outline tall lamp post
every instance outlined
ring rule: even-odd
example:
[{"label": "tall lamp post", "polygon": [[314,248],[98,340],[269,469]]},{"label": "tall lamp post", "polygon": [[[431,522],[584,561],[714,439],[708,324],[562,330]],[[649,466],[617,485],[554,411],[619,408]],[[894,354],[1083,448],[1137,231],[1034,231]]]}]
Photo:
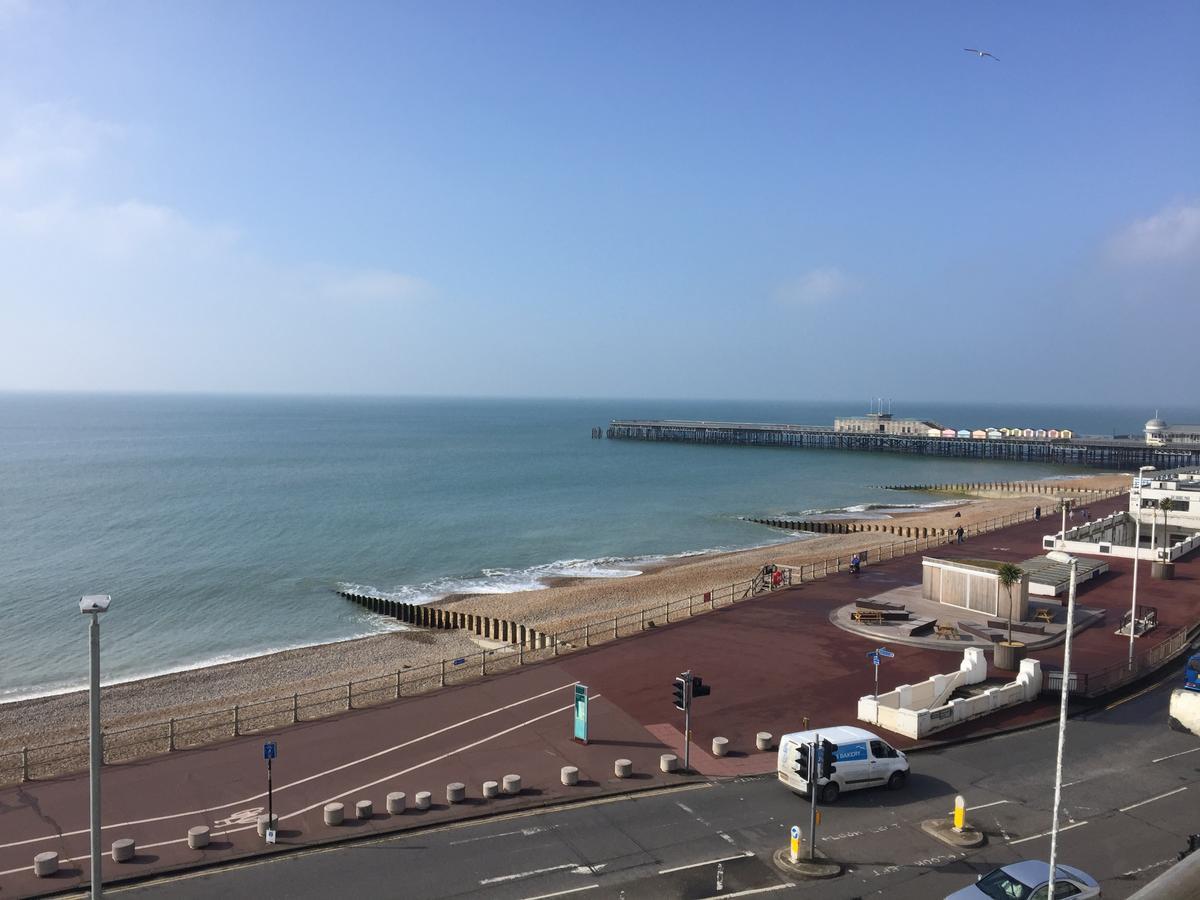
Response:
[{"label": "tall lamp post", "polygon": [[89,629],[90,641],[90,756],[89,771],[90,793],[90,841],[91,897],[95,900],[100,900],[102,893],[101,852],[101,788],[100,781],[103,758],[100,728],[100,668],[99,615],[107,610],[111,602],[110,595],[87,595],[79,600],[80,613],[92,616]]},{"label": "tall lamp post", "polygon": [[1055,897],[1055,874],[1057,862],[1057,847],[1058,827],[1061,793],[1069,685],[1071,652],[1077,577],[1077,558],[1060,551],[1053,551],[1046,556],[1056,561],[1068,563],[1070,576],[1061,684],[1052,821],[1049,882],[1046,897]]},{"label": "tall lamp post", "polygon": [[1140,521],[1142,501],[1142,482],[1144,473],[1157,470],[1152,466],[1143,466],[1138,468],[1137,491],[1137,501],[1135,517],[1136,522],[1135,533],[1135,551],[1132,587],[1132,592],[1128,657],[1128,667],[1132,672],[1133,666],[1135,626],[1137,603],[1138,572],[1140,561]]}]

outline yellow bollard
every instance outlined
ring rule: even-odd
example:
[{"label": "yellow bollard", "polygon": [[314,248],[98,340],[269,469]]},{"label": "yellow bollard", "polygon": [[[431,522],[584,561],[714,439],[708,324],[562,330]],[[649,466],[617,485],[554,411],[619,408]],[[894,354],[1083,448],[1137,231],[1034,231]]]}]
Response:
[{"label": "yellow bollard", "polygon": [[953,816],[954,822],[953,831],[961,833],[965,825],[965,801],[962,795],[958,795],[955,799],[955,806]]},{"label": "yellow bollard", "polygon": [[799,826],[792,826],[790,833],[791,840],[790,843],[790,851],[791,861],[794,863],[798,862],[800,857],[800,846],[801,832]]}]

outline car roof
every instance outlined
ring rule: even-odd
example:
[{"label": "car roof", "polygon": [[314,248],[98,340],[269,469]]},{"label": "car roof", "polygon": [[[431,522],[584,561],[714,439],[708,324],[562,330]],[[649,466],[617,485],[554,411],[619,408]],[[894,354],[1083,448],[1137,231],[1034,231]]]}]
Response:
[{"label": "car roof", "polygon": [[[1025,884],[1034,888],[1049,881],[1049,863],[1041,860],[1023,860],[1000,867],[1003,871]],[[1080,870],[1059,863],[1056,868],[1060,877],[1067,877],[1086,883],[1091,883],[1092,879]]]},{"label": "car roof", "polygon": [[828,727],[785,734],[782,739],[794,743],[801,743],[813,741],[818,736],[823,739],[827,739],[835,743],[843,743],[876,740],[881,740],[878,736],[861,728],[853,726],[830,726]]}]

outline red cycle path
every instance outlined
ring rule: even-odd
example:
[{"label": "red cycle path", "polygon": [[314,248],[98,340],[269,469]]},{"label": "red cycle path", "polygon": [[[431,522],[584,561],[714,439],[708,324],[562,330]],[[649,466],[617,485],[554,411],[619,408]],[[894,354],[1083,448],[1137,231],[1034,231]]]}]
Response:
[{"label": "red cycle path", "polygon": [[[797,731],[806,715],[812,727],[854,722],[858,697],[874,688],[867,654],[878,642],[842,631],[828,621],[831,610],[856,599],[920,580],[920,553],[864,569],[862,575],[832,577],[494,678],[274,732],[134,763],[104,767],[104,848],[120,837],[135,837],[139,855],[132,864],[104,863],[105,879],[142,877],[155,872],[561,801],[680,782],[686,776],[661,774],[657,767],[660,752],[682,749],[682,715],[670,703],[673,677],[689,667],[714,687],[711,696],[697,700],[693,720],[693,766],[704,776],[772,771],[775,756],[754,750],[755,733]],[[0,892],[22,897],[86,884],[88,777],[81,775],[0,790]],[[1107,624],[1085,630],[1075,641],[1077,666],[1095,669],[1124,659],[1128,641],[1110,634],[1129,603],[1131,561],[1111,560],[1113,572],[1082,587],[1080,602],[1111,610]],[[1162,633],[1200,619],[1195,562],[1180,563],[1174,582],[1152,581],[1144,562],[1138,602],[1158,606]],[[1027,523],[933,551],[939,555],[1019,560],[1041,553],[1041,538],[1054,524]],[[898,645],[880,674],[883,690],[957,668],[959,653]],[[281,817],[279,848],[267,848],[254,830],[251,810],[266,806],[261,744],[268,738],[279,741],[274,809]],[[1053,717],[1058,704],[1042,699],[941,733],[939,739],[958,739]],[[571,741],[572,685],[585,682],[592,697],[588,746]],[[523,775],[525,791],[517,797],[483,801],[479,785],[509,773]],[[58,851],[65,871],[54,879],[35,879],[32,874],[33,855],[44,850]],[[213,844],[205,852],[187,849],[186,829],[198,823],[214,828]],[[330,828],[322,822],[322,805],[333,798],[346,804],[348,824]],[[386,815],[385,794],[405,790],[411,810],[402,815]],[[449,807],[444,786],[454,780],[468,785],[468,803]],[[708,753],[713,735],[729,737],[732,755],[719,761]],[[634,761],[634,780],[615,779],[612,762],[621,756]],[[558,773],[567,764],[580,767],[580,786],[562,787]],[[376,815],[367,822],[354,820],[354,802],[372,799]],[[430,790],[435,806],[427,812],[411,811],[414,794]],[[1094,505],[1094,516],[1124,506],[1118,499]],[[1035,655],[1055,663],[1062,650],[1052,649]],[[913,744],[895,735],[899,747]]]}]

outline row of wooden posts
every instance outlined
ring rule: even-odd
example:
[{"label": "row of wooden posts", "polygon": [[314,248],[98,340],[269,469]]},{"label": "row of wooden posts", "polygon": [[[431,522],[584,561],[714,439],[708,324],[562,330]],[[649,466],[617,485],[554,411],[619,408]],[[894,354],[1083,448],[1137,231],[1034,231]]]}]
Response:
[{"label": "row of wooden posts", "polygon": [[1092,488],[1078,488],[1039,482],[984,482],[923,485],[882,485],[883,489],[905,491],[968,493],[978,491],[1002,491],[1016,493],[1058,495],[1065,493],[1080,494],[1110,495],[1118,492]]},{"label": "row of wooden posts", "polygon": [[458,629],[470,631],[486,639],[495,640],[532,650],[553,647],[554,636],[516,622],[420,604],[405,603],[386,598],[347,591],[338,591],[340,595],[363,606],[371,612],[391,617],[405,623],[432,629]]},{"label": "row of wooden posts", "polygon": [[953,535],[956,529],[934,528],[919,526],[908,526],[875,522],[817,521],[801,521],[782,519],[751,518],[747,521],[772,527],[795,531],[801,531],[828,534],[845,534],[871,532],[891,534],[907,538],[924,538]]}]

